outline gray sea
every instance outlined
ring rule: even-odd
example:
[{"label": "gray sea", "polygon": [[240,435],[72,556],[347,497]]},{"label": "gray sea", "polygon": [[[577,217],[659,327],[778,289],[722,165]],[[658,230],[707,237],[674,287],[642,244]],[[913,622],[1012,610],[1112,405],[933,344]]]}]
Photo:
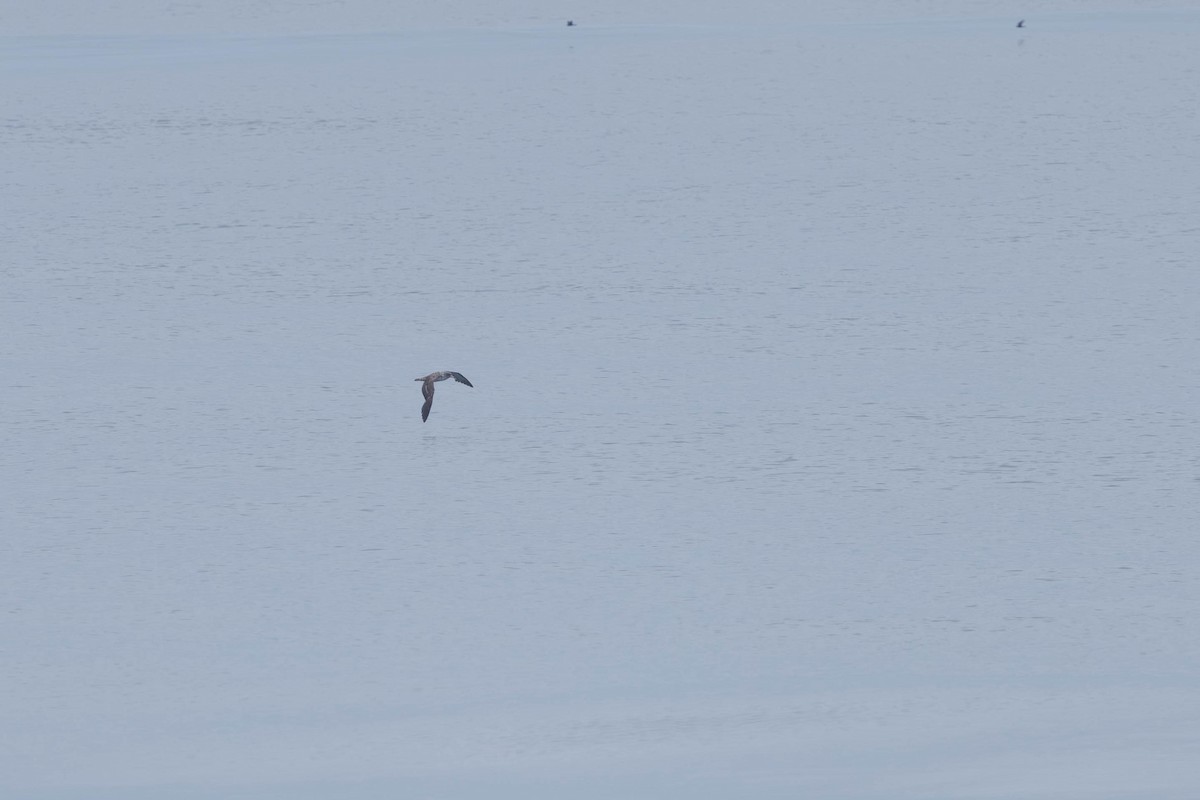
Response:
[{"label": "gray sea", "polygon": [[[1194,617],[1200,598],[1200,275],[1196,256],[1200,222],[1200,13],[1060,14],[1020,30],[1006,17],[743,26],[664,25],[447,28],[346,35],[10,36],[1,40],[0,282],[0,790],[27,800],[121,798],[845,798],[1194,798],[1200,783],[1200,646]],[[459,370],[475,387],[440,382],[429,422],[421,423],[419,375]]]}]

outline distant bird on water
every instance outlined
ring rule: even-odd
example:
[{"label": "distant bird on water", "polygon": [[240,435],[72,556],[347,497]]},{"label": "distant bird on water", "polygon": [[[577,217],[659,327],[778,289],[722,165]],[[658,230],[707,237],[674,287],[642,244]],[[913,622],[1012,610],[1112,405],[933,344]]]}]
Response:
[{"label": "distant bird on water", "polygon": [[1025,21],[1026,20],[1022,19],[1017,23],[1016,27],[1019,28],[1024,28],[1025,26]]},{"label": "distant bird on water", "polygon": [[473,384],[460,373],[452,371],[436,371],[424,377],[415,379],[423,382],[422,392],[425,399],[421,412],[423,422],[427,420],[431,410],[435,388],[434,383],[452,378],[458,382],[473,388]]}]

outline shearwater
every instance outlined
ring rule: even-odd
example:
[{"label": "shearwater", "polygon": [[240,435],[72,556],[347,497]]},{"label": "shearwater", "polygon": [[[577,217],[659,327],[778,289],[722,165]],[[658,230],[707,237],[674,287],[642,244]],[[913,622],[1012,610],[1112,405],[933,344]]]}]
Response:
[{"label": "shearwater", "polygon": [[426,421],[431,410],[436,382],[452,378],[457,381],[473,388],[469,380],[460,373],[452,371],[436,371],[425,376],[414,380],[423,381],[422,391],[425,401],[422,407],[422,421]]}]

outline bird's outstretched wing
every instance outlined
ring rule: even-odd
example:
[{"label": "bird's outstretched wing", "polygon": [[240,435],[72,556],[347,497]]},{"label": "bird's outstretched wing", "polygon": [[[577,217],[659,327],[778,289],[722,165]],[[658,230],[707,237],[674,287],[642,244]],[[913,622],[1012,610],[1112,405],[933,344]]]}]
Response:
[{"label": "bird's outstretched wing", "polygon": [[473,384],[465,377],[461,374],[457,372],[450,372],[450,374],[456,381],[466,385],[473,388]]},{"label": "bird's outstretched wing", "polygon": [[425,401],[422,407],[422,418],[423,422],[427,421],[431,409],[435,390],[435,386],[433,381],[428,380],[423,383],[422,390]]}]

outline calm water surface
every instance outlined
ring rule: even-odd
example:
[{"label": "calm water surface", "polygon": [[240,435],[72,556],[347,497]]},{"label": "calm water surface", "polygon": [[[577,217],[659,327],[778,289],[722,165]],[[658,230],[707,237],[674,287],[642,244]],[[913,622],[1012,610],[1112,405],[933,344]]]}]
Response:
[{"label": "calm water surface", "polygon": [[[950,747],[967,719],[982,742],[1075,735],[1079,719],[1135,773],[1145,764],[1120,736],[1145,724],[1166,730],[1167,785],[1192,779],[1183,709],[1194,704],[1197,480],[1196,163],[1194,42],[1165,27],[1064,26],[1029,34],[977,26],[790,31],[573,31],[254,39],[49,39],[12,42],[5,91],[4,375],[0,591],[6,658],[3,774],[30,797],[57,786],[213,787],[363,779],[362,797],[419,785],[446,796],[493,796],[461,775],[553,778],[589,797],[593,772],[610,775],[612,792],[678,790],[694,774],[693,796],[753,787],[762,798],[815,787],[829,797],[874,797],[861,769],[923,797],[945,796],[927,776],[950,752],[968,780],[1021,772],[989,745]],[[476,385],[441,384],[427,424],[415,376],[458,369]],[[889,762],[899,741],[916,742],[904,769]],[[1048,771],[1087,772],[1070,751]]]}]

